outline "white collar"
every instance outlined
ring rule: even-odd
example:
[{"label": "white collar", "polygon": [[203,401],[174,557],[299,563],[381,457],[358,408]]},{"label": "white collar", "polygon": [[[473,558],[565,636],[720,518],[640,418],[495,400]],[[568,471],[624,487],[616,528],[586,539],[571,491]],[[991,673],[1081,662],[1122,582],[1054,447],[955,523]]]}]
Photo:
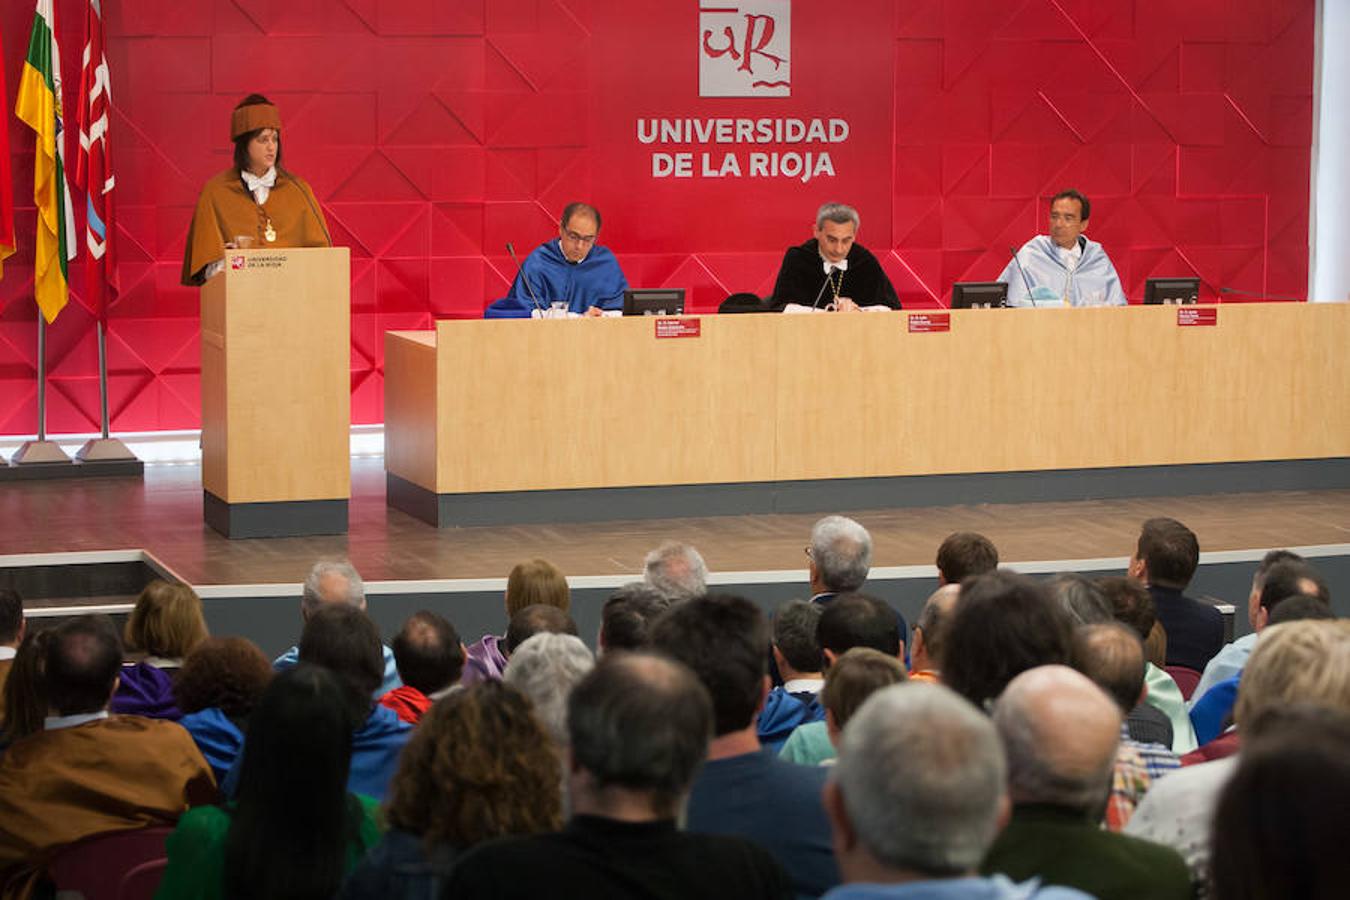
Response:
[{"label": "white collar", "polygon": [[13,659],[16,654],[18,648],[6,646],[0,646],[0,660]]},{"label": "white collar", "polygon": [[828,274],[833,269],[837,269],[840,271],[847,271],[848,267],[848,259],[846,258],[836,263],[830,261],[821,254],[822,267],[823,271]]},{"label": "white collar", "polygon": [[277,174],[275,166],[268,168],[268,171],[261,176],[257,176],[245,169],[241,169],[241,175],[246,185],[250,191],[255,191],[260,187],[265,187],[270,188],[274,186]]},{"label": "white collar", "polygon": [[814,694],[818,694],[824,686],[824,682],[823,678],[799,678],[785,681],[783,687],[785,692],[790,694],[806,692]]},{"label": "white collar", "polygon": [[109,718],[109,713],[106,709],[95,713],[79,714],[64,716],[47,716],[44,720],[44,730],[51,731],[75,727],[92,721]]}]

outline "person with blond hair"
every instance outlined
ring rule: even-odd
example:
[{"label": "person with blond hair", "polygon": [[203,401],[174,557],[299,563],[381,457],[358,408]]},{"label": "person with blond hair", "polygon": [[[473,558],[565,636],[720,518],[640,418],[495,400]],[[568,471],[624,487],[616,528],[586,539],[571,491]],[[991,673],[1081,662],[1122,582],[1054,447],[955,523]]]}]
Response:
[{"label": "person with blond hair", "polygon": [[186,657],[209,636],[200,599],[193,589],[186,584],[155,579],[148,584],[141,593],[123,630],[123,638],[128,654],[121,671],[119,685],[110,707],[113,713],[132,714],[177,721],[182,716],[173,696],[173,683]]},{"label": "person with blond hair", "polygon": [[[1245,666],[1233,715],[1240,736],[1266,718],[1266,714],[1294,704],[1308,704],[1350,713],[1350,620],[1302,620],[1264,628]],[[1218,798],[1240,763],[1242,750],[1232,756],[1182,768],[1153,785],[1126,826],[1127,833],[1176,848],[1186,858],[1196,889],[1206,888],[1212,827],[1223,827],[1213,818]]]},{"label": "person with blond hair", "polygon": [[[570,610],[570,590],[565,577],[553,564],[543,559],[538,558],[516,564],[509,573],[504,599],[507,623],[527,607],[541,605],[554,607],[565,613]],[[509,655],[506,635],[487,634],[467,648],[461,683],[471,684],[489,680],[500,680],[505,670]]]}]

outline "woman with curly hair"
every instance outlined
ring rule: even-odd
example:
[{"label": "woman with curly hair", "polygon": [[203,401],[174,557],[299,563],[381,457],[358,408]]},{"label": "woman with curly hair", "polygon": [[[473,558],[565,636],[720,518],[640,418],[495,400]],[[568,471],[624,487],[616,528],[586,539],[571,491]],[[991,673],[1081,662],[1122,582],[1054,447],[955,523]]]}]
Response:
[{"label": "woman with curly hair", "polygon": [[156,579],[148,584],[141,593],[125,625],[123,636],[127,657],[120,675],[120,683],[110,706],[111,712],[174,720],[180,719],[181,712],[174,702],[173,681],[184,660],[208,635],[201,600],[190,586]]},{"label": "woman with curly hair", "polygon": [[561,826],[561,791],[552,743],[522,693],[498,682],[486,682],[459,690],[439,701],[423,719],[404,751],[387,800],[386,816],[390,830],[348,879],[340,896],[343,900],[439,897],[441,885],[459,856],[478,843],[494,838],[554,831]]},{"label": "woman with curly hair", "polygon": [[191,735],[212,769],[219,783],[232,766],[243,748],[247,719],[273,676],[273,668],[267,658],[253,642],[241,637],[207,638],[185,660],[173,687],[178,707],[184,714],[179,722]]}]

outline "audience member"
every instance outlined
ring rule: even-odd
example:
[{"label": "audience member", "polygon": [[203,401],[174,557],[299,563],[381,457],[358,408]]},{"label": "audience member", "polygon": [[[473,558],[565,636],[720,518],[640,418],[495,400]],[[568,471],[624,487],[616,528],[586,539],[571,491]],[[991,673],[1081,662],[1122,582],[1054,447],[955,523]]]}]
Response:
[{"label": "audience member", "polygon": [[820,605],[795,598],[780,606],[773,616],[771,652],[784,683],[771,689],[757,720],[757,733],[762,745],[776,753],[795,728],[808,722],[824,721],[824,710],[816,698],[823,685],[821,648],[817,641],[816,632],[822,609]]},{"label": "audience member", "polygon": [[174,700],[173,681],[186,656],[208,636],[201,600],[189,585],[155,579],[143,589],[124,627],[123,637],[128,658],[122,666],[119,684],[109,709],[114,712],[177,720],[182,715]]},{"label": "audience member", "polygon": [[[1252,631],[1227,644],[1209,661],[1192,695],[1193,698],[1200,698],[1217,683],[1237,675],[1243,668],[1260,631],[1266,624],[1271,610],[1262,606],[1261,597],[1267,575],[1276,564],[1287,562],[1304,562],[1303,557],[1294,552],[1277,548],[1266,553],[1253,573],[1250,591],[1247,600],[1247,619]],[[1293,594],[1317,592],[1303,590],[1301,586],[1294,585],[1281,591],[1276,603]]]},{"label": "audience member", "polygon": [[1343,896],[1350,881],[1350,857],[1345,853],[1344,838],[1350,831],[1350,717],[1344,711],[1296,705],[1277,711],[1277,719],[1253,738],[1218,801],[1212,843],[1212,891],[1217,900],[1254,900],[1277,897],[1334,898]]},{"label": "audience member", "polygon": [[[514,566],[509,574],[504,599],[507,624],[521,611],[530,606],[543,605],[555,607],[565,613],[570,609],[570,589],[563,574],[547,560],[534,559]],[[499,680],[505,668],[509,654],[506,635],[487,634],[467,649],[462,679],[464,685],[489,680]]]},{"label": "audience member", "polygon": [[966,577],[989,573],[997,570],[999,559],[996,547],[986,536],[973,532],[956,532],[947,536],[940,545],[936,557],[939,585],[959,585]]},{"label": "audience member", "polygon": [[687,829],[693,832],[745,836],[767,849],[787,870],[799,895],[818,896],[839,880],[830,849],[828,827],[819,796],[825,777],[824,770],[782,762],[760,746],[754,721],[766,698],[769,686],[764,648],[769,642],[768,629],[759,608],[745,598],[713,594],[673,606],[653,627],[653,647],[690,667],[712,698],[716,726],[705,766],[693,785],[687,809]]},{"label": "audience member", "polygon": [[945,647],[945,634],[955,610],[960,594],[960,583],[946,583],[929,596],[913,628],[912,645],[910,651],[911,663],[909,673],[910,678],[919,681],[936,682],[940,680],[941,662]]},{"label": "audience member", "polygon": [[857,711],[872,694],[882,689],[909,680],[903,664],[896,658],[867,647],[855,647],[842,655],[830,668],[822,695],[822,701],[826,710],[826,723],[828,738],[837,755],[842,731]]},{"label": "audience member", "polygon": [[[1152,783],[1180,766],[1179,758],[1170,750],[1171,728],[1167,718],[1142,701],[1146,692],[1143,648],[1137,634],[1124,625],[1113,621],[1107,624],[1083,625],[1074,630],[1074,666],[1101,688],[1116,702],[1126,719],[1122,725],[1109,798],[1105,813],[1105,824],[1113,831],[1121,830]],[[1130,721],[1141,709],[1157,716],[1160,721],[1148,719]]]},{"label": "audience member", "polygon": [[465,660],[465,648],[452,624],[434,612],[422,609],[408,618],[392,642],[392,649],[402,686],[382,696],[379,702],[393,711],[406,722],[415,725],[435,702],[459,684]]},{"label": "audience member", "polygon": [[1073,889],[1014,884],[1001,874],[982,879],[975,872],[1007,814],[1006,770],[1002,749],[990,721],[949,689],[931,683],[886,688],[871,696],[844,731],[839,764],[825,790],[825,804],[832,825],[835,850],[844,884],[827,893],[828,900],[901,900],[905,898],[960,898],[1070,900],[1087,896]]},{"label": "audience member", "polygon": [[[341,604],[328,604],[313,612],[306,623],[299,647],[299,661],[323,667],[335,673],[352,690],[354,698],[361,698],[362,716],[350,739],[351,746],[348,788],[353,793],[382,800],[397,766],[399,754],[409,739],[412,727],[392,710],[370,699],[381,681],[382,669],[380,636],[375,623],[358,607]],[[235,797],[241,766],[236,762],[222,783],[224,794]],[[247,759],[247,737],[242,759]]]},{"label": "audience member", "polygon": [[644,582],[669,603],[690,599],[706,594],[708,570],[700,553],[693,546],[668,540],[646,555],[644,563]]},{"label": "audience member", "polygon": [[57,849],[82,838],[103,832],[173,824],[189,806],[213,802],[217,794],[210,769],[186,732],[176,723],[127,715],[109,715],[108,705],[114,691],[122,659],[122,647],[115,628],[106,616],[84,615],[64,621],[43,643],[42,675],[49,711],[41,730],[16,741],[0,760],[0,894],[26,897]]},{"label": "audience member", "polygon": [[1013,805],[1011,820],[990,848],[981,870],[987,873],[1003,873],[1016,880],[1038,877],[1046,883],[1074,887],[1102,900],[1134,900],[1141,897],[1187,899],[1192,893],[1184,861],[1173,849],[1099,828],[1111,780],[1122,718],[1116,703],[1086,677],[1063,665],[1036,667],[1013,678],[996,703],[992,717],[1007,754],[1009,795]]},{"label": "audience member", "polygon": [[[890,607],[876,598],[861,593],[849,593],[840,595],[825,607],[817,624],[816,639],[821,648],[827,682],[829,670],[841,656],[856,647],[867,647],[903,661],[903,647],[898,618]],[[815,766],[834,758],[835,750],[824,719],[799,725],[785,741],[778,755],[782,760],[800,765]]]},{"label": "audience member", "polygon": [[606,601],[602,609],[602,619],[597,641],[598,653],[620,650],[639,650],[648,646],[650,626],[669,606],[671,601],[654,588],[644,582],[630,582],[617,589]]},{"label": "audience member", "polygon": [[[537,900],[543,896],[683,898],[786,898],[790,887],[780,867],[760,847],[736,838],[678,831],[676,815],[704,756],[713,730],[713,711],[706,691],[684,667],[665,659],[640,653],[607,655],[574,689],[569,705],[568,728],[571,757],[569,784],[572,818],[562,832],[485,843],[466,855],[453,870],[442,896]],[[756,645],[754,656],[763,661],[762,645]]]},{"label": "audience member", "polygon": [[1086,625],[1110,623],[1114,620],[1112,608],[1105,595],[1092,579],[1077,573],[1060,573],[1049,578],[1046,582],[1052,596],[1068,616],[1075,627]]},{"label": "audience member", "polygon": [[174,684],[174,697],[183,715],[179,722],[190,734],[210,766],[218,782],[222,781],[242,752],[248,719],[274,674],[271,664],[259,648],[249,640],[240,637],[210,638],[198,645],[186,659]]},{"label": "audience member", "polygon": [[489,681],[457,690],[429,710],[406,747],[390,789],[386,817],[391,829],[349,876],[340,895],[341,900],[418,900],[438,897],[457,859],[471,848],[491,839],[556,831],[561,825],[561,792],[556,755],[527,698],[509,684],[513,668],[530,655],[531,645],[560,636],[537,636],[526,643],[508,666],[504,683]]},{"label": "audience member", "polygon": [[866,529],[854,520],[833,514],[818,520],[812,528],[809,545],[806,550],[809,561],[808,570],[813,603],[829,603],[837,594],[858,591],[867,580],[871,563],[872,541]]},{"label": "audience member", "polygon": [[53,632],[49,630],[26,629],[26,633],[17,650],[2,690],[4,711],[3,722],[0,726],[0,753],[20,739],[42,730],[44,720],[49,711],[42,675],[47,643]]},{"label": "audience member", "polygon": [[[241,765],[236,803],[230,807],[207,806],[188,811],[167,841],[168,864],[156,896],[157,900],[238,897],[263,898],[330,898],[367,849],[379,840],[375,801],[347,792],[352,746],[348,737],[362,716],[369,693],[354,693],[338,675],[302,660],[301,664],[278,675],[268,686],[252,716]],[[308,629],[323,613],[311,617]]]},{"label": "audience member", "polygon": [[26,629],[22,596],[17,591],[5,588],[0,590],[0,718],[4,717],[5,705],[3,688],[19,646],[23,639]]},{"label": "audience member", "polygon": [[1167,636],[1166,665],[1185,667],[1200,673],[1224,644],[1224,627],[1222,614],[1211,604],[1184,595],[1198,565],[1200,549],[1196,535],[1176,519],[1157,517],[1143,523],[1134,553],[1129,562],[1128,575],[1146,584],[1154,601],[1156,615]]},{"label": "audience member", "polygon": [[533,705],[534,712],[560,754],[565,752],[567,745],[566,721],[568,698],[575,685],[594,668],[595,661],[591,652],[576,635],[542,632],[530,637],[514,649],[503,676],[503,681],[520,691]]},{"label": "audience member", "polygon": [[533,636],[544,633],[563,634],[574,636],[578,634],[577,627],[570,614],[556,607],[543,604],[536,604],[524,608],[513,615],[509,623],[502,648],[509,663],[509,658],[520,645]]},{"label": "audience member", "polygon": [[1145,668],[1146,695],[1143,701],[1163,714],[1170,723],[1172,731],[1171,750],[1179,755],[1195,750],[1197,743],[1193,727],[1181,692],[1175,681],[1155,660],[1155,655],[1149,652],[1148,640],[1163,630],[1157,621],[1153,597],[1141,582],[1129,577],[1109,576],[1098,579],[1097,584],[1111,605],[1115,619],[1135,632],[1145,644],[1146,663]]},{"label": "audience member", "polygon": [[[1245,667],[1234,714],[1240,734],[1250,729],[1252,737],[1258,737],[1267,712],[1298,704],[1310,704],[1350,714],[1350,620],[1294,622],[1265,628]],[[1193,882],[1200,889],[1206,884],[1211,830],[1218,795],[1234,774],[1241,754],[1185,767],[1154,784],[1126,826],[1126,833],[1173,847],[1181,853],[1189,865]]]},{"label": "audience member", "polygon": [[942,682],[979,707],[987,710],[1015,675],[1037,666],[1069,663],[1072,649],[1072,627],[1067,614],[1052,599],[1045,585],[1030,577],[1003,570],[964,579],[950,626],[946,631]]},{"label": "audience member", "polygon": [[[350,562],[325,560],[314,563],[303,585],[300,608],[302,625],[319,609],[334,604],[354,607],[364,612],[367,608],[364,581]],[[393,653],[389,647],[381,645],[383,671],[381,682],[373,693],[374,700],[401,686]],[[274,667],[280,671],[295,665],[299,659],[298,645],[293,646],[274,661]]]},{"label": "audience member", "polygon": [[[1303,562],[1283,562],[1272,567],[1265,585],[1271,588],[1261,598],[1257,620],[1261,629],[1284,622],[1334,618],[1329,601],[1329,593],[1316,572]],[[1200,746],[1182,762],[1214,758],[1216,748],[1221,754],[1226,745],[1223,735],[1231,723],[1231,714],[1236,701],[1241,674],[1241,669],[1235,674],[1218,682],[1202,694],[1197,693],[1191,705],[1190,716]],[[1300,590],[1310,592],[1279,596],[1285,592]]]}]

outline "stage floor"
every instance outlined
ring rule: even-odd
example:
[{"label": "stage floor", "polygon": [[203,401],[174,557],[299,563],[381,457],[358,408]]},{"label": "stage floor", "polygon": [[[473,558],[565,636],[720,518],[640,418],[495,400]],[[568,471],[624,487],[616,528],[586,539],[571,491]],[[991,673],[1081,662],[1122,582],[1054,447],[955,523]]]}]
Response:
[{"label": "stage floor", "polygon": [[[314,559],[348,556],[368,581],[501,578],[520,560],[544,556],[569,576],[620,576],[640,573],[645,553],[666,538],[687,541],[700,549],[713,572],[804,571],[804,549],[815,515],[759,515],[574,524],[436,529],[385,505],[384,472],[381,458],[353,459],[349,535],[228,541],[204,525],[199,466],[147,465],[144,477],[0,483],[0,555],[143,548],[192,585],[299,583]],[[993,539],[1004,562],[1119,558],[1123,567],[1144,518],[1165,514],[1183,521],[1198,534],[1203,552],[1350,543],[1350,490],[1267,492],[1112,500],[848,511],[873,533],[875,567],[931,565],[939,542],[953,530],[976,530]]]}]

